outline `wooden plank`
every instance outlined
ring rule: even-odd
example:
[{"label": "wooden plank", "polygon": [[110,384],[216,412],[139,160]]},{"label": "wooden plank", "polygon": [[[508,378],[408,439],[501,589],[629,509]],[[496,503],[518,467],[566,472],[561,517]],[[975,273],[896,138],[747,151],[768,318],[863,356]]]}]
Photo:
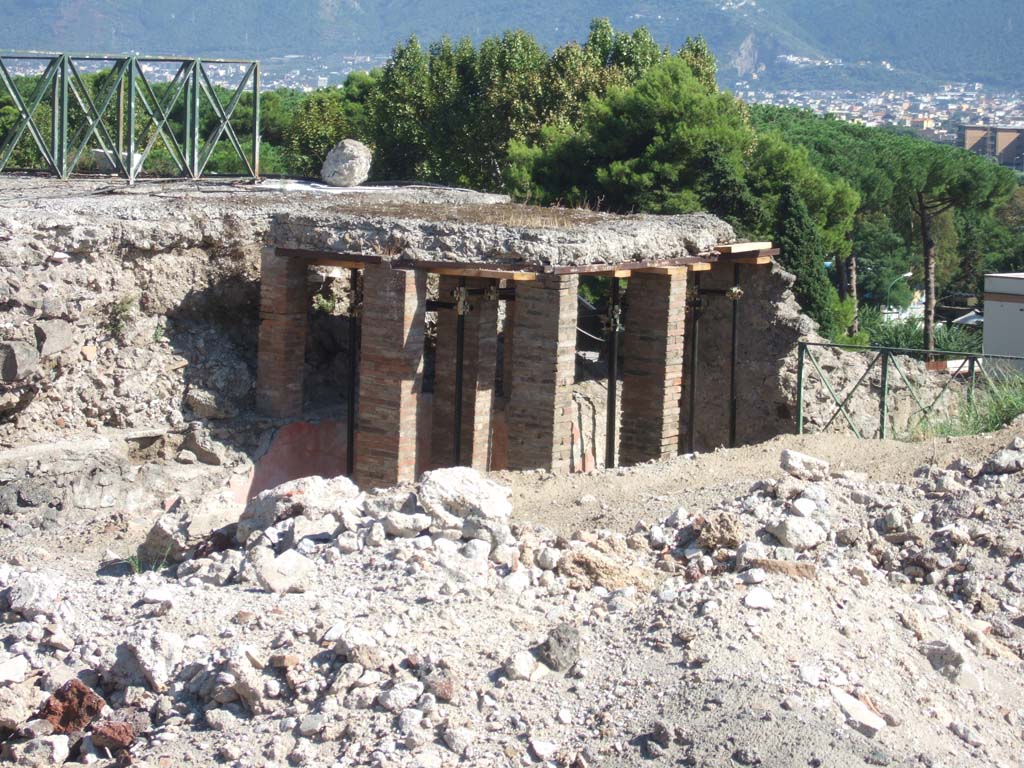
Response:
[{"label": "wooden plank", "polygon": [[735,263],[753,265],[767,265],[772,263],[772,256],[765,256],[757,255],[759,256],[741,258],[730,260],[730,263]]},{"label": "wooden plank", "polygon": [[627,278],[631,276],[632,272],[631,270],[619,269],[612,273],[613,277],[618,278]]},{"label": "wooden plank", "polygon": [[701,262],[688,266],[689,270],[694,272],[709,271],[712,269],[712,262]]},{"label": "wooden plank", "polygon": [[357,270],[363,269],[368,265],[364,262],[349,261],[338,258],[327,258],[321,257],[309,259],[306,263],[310,266],[331,267],[337,267],[346,269]]},{"label": "wooden plank", "polygon": [[357,263],[363,266],[367,264],[380,264],[384,260],[381,256],[375,255],[326,251],[318,251],[303,249],[275,248],[276,254],[286,258],[304,259],[311,262],[318,261],[331,262],[331,264],[321,264],[325,265],[335,265],[341,262],[350,263]]},{"label": "wooden plank", "polygon": [[662,267],[652,267],[636,270],[633,271],[651,274],[668,275],[673,275],[687,272],[689,270],[693,270],[699,266],[704,266],[702,265],[692,265],[688,266]]},{"label": "wooden plank", "polygon": [[518,281],[537,280],[538,274],[534,272],[525,272],[497,269],[489,269],[474,267],[458,267],[449,265],[430,265],[422,264],[415,267],[421,270],[441,275],[463,277]]},{"label": "wooden plank", "polygon": [[772,242],[743,242],[728,244],[716,245],[715,250],[722,254],[729,254],[748,253],[752,251],[760,251],[772,248]]},{"label": "wooden plank", "polygon": [[686,266],[703,262],[701,257],[680,257],[669,259],[654,259],[642,261],[622,262],[611,264],[578,265],[566,266],[549,266],[544,269],[545,273],[561,275],[570,274],[609,274],[621,270],[633,271],[657,267]]}]

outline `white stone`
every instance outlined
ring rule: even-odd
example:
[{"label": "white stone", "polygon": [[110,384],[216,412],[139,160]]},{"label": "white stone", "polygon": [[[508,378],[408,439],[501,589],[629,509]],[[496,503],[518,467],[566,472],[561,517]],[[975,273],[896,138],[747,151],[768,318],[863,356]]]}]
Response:
[{"label": "white stone", "polygon": [[254,567],[256,580],[265,591],[281,594],[292,592],[304,592],[309,589],[312,578],[316,571],[315,563],[295,550],[288,550],[274,558],[272,550],[262,547],[256,547],[249,553],[249,563]]},{"label": "white stone", "polygon": [[859,700],[834,685],[831,689],[832,694],[851,726],[868,736],[872,737],[887,726],[884,719]]},{"label": "white stone", "polygon": [[746,607],[758,610],[771,610],[774,606],[774,599],[771,593],[765,589],[760,587],[755,587],[750,589],[744,598],[744,604]]},{"label": "white stone", "polygon": [[382,707],[390,712],[397,713],[412,706],[423,692],[424,686],[418,681],[410,680],[397,683],[391,688],[380,693],[377,700]]},{"label": "white stone", "polygon": [[740,580],[746,584],[756,584],[763,583],[766,579],[766,572],[760,568],[753,568],[740,574]]},{"label": "white stone", "polygon": [[820,525],[807,518],[789,516],[777,523],[766,527],[768,531],[779,540],[782,545],[790,548],[797,552],[801,552],[819,545],[827,539],[827,533]]},{"label": "white stone", "polygon": [[531,680],[538,663],[532,654],[528,651],[519,651],[506,660],[503,667],[507,677],[512,680]]},{"label": "white stone", "polygon": [[827,462],[793,450],[784,449],[781,456],[781,468],[792,476],[809,481],[819,481],[827,479],[829,475],[830,467]]},{"label": "white stone", "polygon": [[531,751],[538,760],[546,761],[552,758],[557,754],[559,747],[557,743],[536,738],[531,738],[529,744]]},{"label": "white stone", "polygon": [[804,497],[800,497],[791,502],[791,507],[793,514],[803,517],[810,517],[817,513],[818,509],[817,504],[811,499]]},{"label": "white stone", "polygon": [[372,162],[372,152],[364,143],[351,139],[345,139],[333,148],[328,154],[321,168],[321,177],[324,182],[332,186],[341,187],[352,187],[360,185],[368,178]]},{"label": "white stone", "polygon": [[31,668],[28,659],[22,655],[17,655],[6,659],[0,658],[0,684],[17,683],[23,682],[27,676]]},{"label": "white stone", "polygon": [[536,565],[543,570],[555,570],[561,557],[561,552],[557,548],[551,547],[544,547],[538,554],[536,560]]}]

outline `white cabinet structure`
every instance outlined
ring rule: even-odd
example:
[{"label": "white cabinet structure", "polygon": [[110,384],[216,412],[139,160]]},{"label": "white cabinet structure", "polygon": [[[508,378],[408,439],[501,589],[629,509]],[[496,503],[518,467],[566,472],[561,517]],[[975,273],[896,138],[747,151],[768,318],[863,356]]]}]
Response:
[{"label": "white cabinet structure", "polygon": [[[983,346],[985,355],[1003,355],[1024,357],[1024,273],[998,273],[985,275],[984,331]],[[1024,360],[1016,365],[1024,370]]]}]

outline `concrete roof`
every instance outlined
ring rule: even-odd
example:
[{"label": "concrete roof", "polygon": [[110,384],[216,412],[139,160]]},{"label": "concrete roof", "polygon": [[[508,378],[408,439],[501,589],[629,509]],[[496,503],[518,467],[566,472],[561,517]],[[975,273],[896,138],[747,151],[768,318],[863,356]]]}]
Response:
[{"label": "concrete roof", "polygon": [[249,242],[264,242],[278,246],[400,259],[496,263],[511,266],[575,266],[669,259],[710,254],[716,245],[736,241],[732,227],[716,217],[702,213],[679,216],[613,215],[586,210],[538,207],[512,203],[506,196],[432,186],[333,188],[305,182],[267,180],[259,183],[216,181],[141,181],[131,187],[118,178],[61,180],[52,178],[0,175],[0,242],[10,247],[32,240],[32,231],[68,230],[68,252],[111,242],[154,250],[174,248],[184,240],[197,245],[214,236]]}]

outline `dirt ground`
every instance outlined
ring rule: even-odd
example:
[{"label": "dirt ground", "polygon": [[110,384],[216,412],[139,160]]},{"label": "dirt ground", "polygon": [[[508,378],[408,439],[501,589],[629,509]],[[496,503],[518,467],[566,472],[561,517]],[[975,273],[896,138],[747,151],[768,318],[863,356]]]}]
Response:
[{"label": "dirt ground", "polygon": [[520,520],[547,525],[561,535],[599,527],[631,532],[638,522],[659,520],[680,506],[702,507],[722,498],[723,491],[740,490],[762,478],[779,476],[779,455],[787,447],[827,460],[835,471],[863,472],[872,483],[907,483],[921,465],[945,466],[956,457],[976,462],[1008,442],[1020,430],[1009,427],[1003,431],[963,438],[937,438],[913,442],[889,440],[864,440],[842,434],[783,435],[765,443],[679,457],[669,461],[583,474],[555,475],[543,471],[494,473],[497,480],[512,487],[514,515]]}]

